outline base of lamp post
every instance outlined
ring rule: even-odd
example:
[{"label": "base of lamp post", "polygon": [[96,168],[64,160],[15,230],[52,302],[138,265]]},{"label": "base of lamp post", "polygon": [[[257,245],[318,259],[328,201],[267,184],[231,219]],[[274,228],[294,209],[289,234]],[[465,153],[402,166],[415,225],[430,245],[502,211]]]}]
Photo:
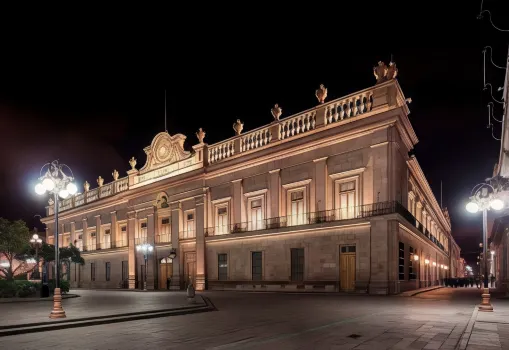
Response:
[{"label": "base of lamp post", "polygon": [[60,288],[55,288],[54,293],[54,300],[53,309],[50,314],[49,318],[55,319],[58,318],[66,318],[66,315],[61,303],[62,299]]},{"label": "base of lamp post", "polygon": [[493,308],[490,302],[490,297],[489,288],[484,288],[482,296],[482,301],[478,308],[479,311],[486,312],[492,312],[493,310]]}]

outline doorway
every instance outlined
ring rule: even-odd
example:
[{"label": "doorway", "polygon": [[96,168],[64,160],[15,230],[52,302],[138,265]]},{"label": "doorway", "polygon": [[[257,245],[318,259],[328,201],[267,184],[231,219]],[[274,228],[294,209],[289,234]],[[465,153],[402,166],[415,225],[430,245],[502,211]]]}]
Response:
[{"label": "doorway", "polygon": [[356,265],[356,245],[349,245],[347,246],[340,246],[340,263],[339,261],[340,268],[340,289],[343,291],[355,291]]},{"label": "doorway", "polygon": [[185,289],[192,282],[194,286],[195,285],[196,265],[196,253],[194,252],[187,252],[189,253],[185,253],[185,272],[184,270],[185,276]]},{"label": "doorway", "polygon": [[170,278],[171,280],[173,269],[173,265],[170,258],[163,258],[160,263],[159,276],[159,289],[163,290],[168,289],[167,282],[168,278]]}]

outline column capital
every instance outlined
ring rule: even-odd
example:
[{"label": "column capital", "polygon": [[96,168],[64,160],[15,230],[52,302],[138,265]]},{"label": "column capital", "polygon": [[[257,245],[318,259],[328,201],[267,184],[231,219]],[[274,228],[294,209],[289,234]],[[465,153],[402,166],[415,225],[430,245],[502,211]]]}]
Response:
[{"label": "column capital", "polygon": [[279,168],[278,169],[274,169],[269,171],[270,174],[273,174],[278,173],[282,170]]},{"label": "column capital", "polygon": [[319,158],[313,160],[313,162],[318,163],[316,162],[326,161],[328,158],[328,156]]}]

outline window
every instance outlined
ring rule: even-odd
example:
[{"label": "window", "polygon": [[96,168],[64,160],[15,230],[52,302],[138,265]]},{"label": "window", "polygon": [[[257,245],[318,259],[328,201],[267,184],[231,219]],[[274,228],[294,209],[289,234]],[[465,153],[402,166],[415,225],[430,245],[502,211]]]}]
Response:
[{"label": "window", "polygon": [[90,239],[89,240],[87,249],[90,250],[96,250],[97,246],[96,231],[91,231],[89,234]]},{"label": "window", "polygon": [[224,207],[218,207],[217,210],[217,234],[224,234],[229,232],[228,227],[228,211],[226,206],[222,206]]},{"label": "window", "polygon": [[252,280],[260,281],[263,279],[262,276],[262,252],[252,252]]},{"label": "window", "polygon": [[251,201],[251,214],[250,216],[251,220],[249,224],[251,225],[250,230],[258,230],[263,229],[263,225],[262,206],[262,201],[261,199],[258,199]]},{"label": "window", "polygon": [[228,276],[228,269],[227,254],[218,254],[218,280],[227,280]]},{"label": "window", "polygon": [[120,239],[122,241],[118,242],[117,247],[120,247],[127,246],[128,242],[127,237],[127,227],[126,225],[122,225],[121,224],[120,229],[121,234]]},{"label": "window", "polygon": [[418,251],[414,251],[414,248],[410,246],[409,249],[410,262],[409,265],[409,280],[415,280],[416,278],[416,274],[414,268],[414,253],[416,256],[417,252]]},{"label": "window", "polygon": [[348,246],[341,246],[341,253],[355,253],[356,251],[356,246],[354,245],[350,245]]},{"label": "window", "polygon": [[404,243],[400,242],[399,243],[399,280],[404,280],[405,278],[405,260]]},{"label": "window", "polygon": [[147,237],[147,222],[145,221],[141,221],[139,227],[137,234],[135,236],[135,243],[138,244],[146,243]]},{"label": "window", "polygon": [[191,238],[195,237],[195,229],[194,212],[190,211],[192,212],[189,212],[185,213],[185,225],[183,234],[181,238]]},{"label": "window", "polygon": [[91,281],[95,281],[95,263],[91,263]]},{"label": "window", "polygon": [[339,183],[339,219],[349,219],[355,217],[355,181],[348,181],[350,182]]},{"label": "window", "polygon": [[82,242],[83,235],[79,233],[76,234],[77,238],[74,243],[77,248],[81,251],[83,251],[83,240]]},{"label": "window", "polygon": [[103,249],[107,249],[111,248],[111,230],[109,229],[105,229],[104,232],[103,239],[103,243],[102,247]]},{"label": "window", "polygon": [[170,218],[162,218],[161,221],[161,228],[159,238],[159,242],[170,242],[171,240],[171,225]]},{"label": "window", "polygon": [[303,281],[304,277],[304,249],[302,248],[292,248],[291,251],[291,280],[294,281]]},{"label": "window", "polygon": [[290,225],[300,225],[305,224],[304,219],[304,191],[302,190],[291,192],[291,204]]},{"label": "window", "polygon": [[128,261],[122,261],[122,276],[123,288],[127,288],[128,278]]},{"label": "window", "polygon": [[110,275],[111,267],[110,262],[106,262],[105,265],[105,269],[106,281],[110,281]]}]

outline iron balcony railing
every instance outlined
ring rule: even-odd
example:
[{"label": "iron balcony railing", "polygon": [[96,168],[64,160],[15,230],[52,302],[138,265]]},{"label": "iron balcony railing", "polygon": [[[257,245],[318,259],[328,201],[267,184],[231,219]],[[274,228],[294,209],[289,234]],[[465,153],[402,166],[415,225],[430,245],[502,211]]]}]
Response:
[{"label": "iron balcony railing", "polygon": [[217,236],[225,234],[248,232],[263,230],[275,229],[295,226],[315,224],[348,220],[366,218],[389,214],[398,213],[428,238],[432,242],[441,249],[444,250],[443,245],[432,235],[423,226],[402,204],[396,201],[387,201],[359,206],[307,213],[270,218],[248,222],[211,227],[205,229],[206,236]]}]

